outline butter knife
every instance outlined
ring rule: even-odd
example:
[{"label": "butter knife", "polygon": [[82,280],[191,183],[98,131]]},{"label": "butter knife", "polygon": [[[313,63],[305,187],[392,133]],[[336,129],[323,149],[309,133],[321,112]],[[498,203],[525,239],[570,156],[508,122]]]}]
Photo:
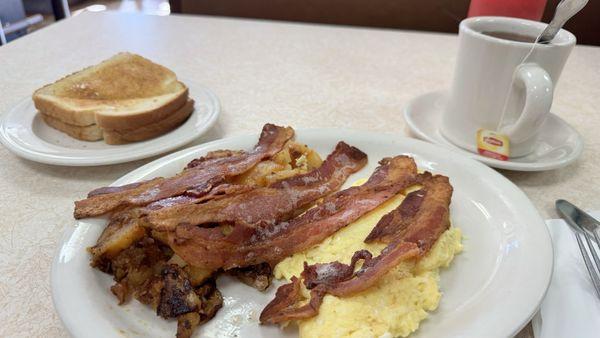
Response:
[{"label": "butter knife", "polygon": [[600,222],[568,201],[560,199],[555,202],[556,208],[561,217],[565,220],[570,227],[577,232],[587,236],[589,238],[589,234],[591,234],[596,243],[600,245]]}]

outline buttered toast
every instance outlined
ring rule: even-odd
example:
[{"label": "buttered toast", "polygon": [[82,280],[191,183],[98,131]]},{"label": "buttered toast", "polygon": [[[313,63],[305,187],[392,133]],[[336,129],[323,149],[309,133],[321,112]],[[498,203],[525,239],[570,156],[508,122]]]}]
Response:
[{"label": "buttered toast", "polygon": [[[89,141],[98,140],[100,134],[117,133],[125,139],[138,140],[157,136],[170,130],[167,126],[177,127],[182,121],[183,114],[187,118],[193,109],[189,107],[187,86],[178,80],[175,74],[170,70],[138,55],[127,53],[120,53],[98,64],[67,76],[34,92],[33,99],[36,107],[43,115],[44,120],[52,127],[62,131],[76,138]],[[149,126],[156,123],[158,127],[150,128],[153,132],[138,133],[128,138],[127,133],[142,128],[149,130]],[[182,111],[190,111],[186,116]],[[177,113],[177,118],[171,116]]]}]

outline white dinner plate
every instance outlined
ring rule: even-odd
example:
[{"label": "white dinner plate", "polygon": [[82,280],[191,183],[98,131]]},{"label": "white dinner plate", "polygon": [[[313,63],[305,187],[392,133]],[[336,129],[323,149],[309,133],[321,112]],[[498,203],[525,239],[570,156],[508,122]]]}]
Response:
[{"label": "white dinner plate", "polygon": [[411,132],[421,139],[447,147],[495,168],[519,171],[542,171],[560,168],[568,165],[573,162],[581,155],[583,148],[583,139],[577,131],[557,115],[550,113],[543,124],[533,151],[528,155],[503,161],[483,156],[477,153],[475,147],[471,151],[458,147],[446,139],[439,131],[444,107],[446,101],[447,93],[442,90],[421,95],[411,100],[404,109],[404,117]]},{"label": "white dinner plate", "polygon": [[179,127],[163,135],[144,141],[120,145],[108,145],[104,141],[88,142],[75,139],[47,125],[42,119],[35,107],[31,97],[25,98],[10,110],[2,115],[0,119],[0,142],[11,151],[19,156],[33,161],[50,164],[73,166],[89,166],[113,164],[136,160],[164,153],[186,144],[208,131],[216,121],[220,112],[220,104],[215,94],[203,86],[192,81],[186,79],[182,81],[189,87],[189,97],[195,100],[194,110],[188,119]]},{"label": "white dinner plate", "polygon": [[[551,241],[543,220],[523,192],[501,175],[482,164],[442,147],[413,139],[377,133],[328,129],[298,131],[296,139],[312,147],[325,157],[339,140],[343,140],[367,153],[369,157],[369,165],[348,179],[346,186],[360,178],[369,177],[381,158],[401,154],[413,155],[420,168],[449,176],[454,192],[451,205],[451,219],[453,225],[462,229],[464,236],[464,251],[457,256],[451,266],[441,271],[441,288],[443,295],[440,305],[411,337],[507,337],[517,333],[532,317],[541,301],[549,284],[553,260]],[[86,247],[94,245],[106,222],[103,218],[80,220],[68,230],[56,254],[52,269],[52,293],[55,306],[66,328],[74,337],[114,337],[119,336],[172,337],[176,330],[176,323],[158,318],[151,309],[135,301],[119,307],[109,288],[112,283],[112,277],[90,267]],[[258,325],[258,316],[261,310],[273,297],[276,287],[272,286],[263,293],[225,276],[216,281],[224,297],[224,305],[215,318],[198,329],[197,337],[294,337],[298,334],[293,328],[282,332],[278,327]],[[191,160],[212,150],[223,149],[249,149],[257,142],[258,134],[223,139],[180,151],[152,162],[117,180],[113,185],[121,185],[158,176],[175,175]],[[88,193],[81,190],[81,198]]]}]

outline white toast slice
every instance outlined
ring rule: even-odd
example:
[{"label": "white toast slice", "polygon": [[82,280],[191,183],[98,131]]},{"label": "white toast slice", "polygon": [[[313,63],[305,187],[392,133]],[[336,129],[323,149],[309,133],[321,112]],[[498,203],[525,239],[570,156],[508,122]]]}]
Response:
[{"label": "white toast slice", "polygon": [[95,124],[104,129],[135,129],[163,119],[184,105],[188,96],[188,88],[178,80],[173,72],[140,56],[129,53],[121,53],[96,65],[70,75],[40,89],[32,95],[36,108],[45,114],[70,125],[87,126]]}]

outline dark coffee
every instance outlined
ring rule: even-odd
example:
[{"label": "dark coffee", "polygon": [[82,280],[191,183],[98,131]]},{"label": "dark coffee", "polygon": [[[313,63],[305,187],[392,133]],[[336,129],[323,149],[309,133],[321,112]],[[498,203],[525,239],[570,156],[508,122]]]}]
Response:
[{"label": "dark coffee", "polygon": [[507,32],[495,31],[490,31],[488,32],[481,32],[482,34],[502,39],[513,41],[523,42],[530,43],[534,43],[536,39],[536,37],[522,34]]}]

